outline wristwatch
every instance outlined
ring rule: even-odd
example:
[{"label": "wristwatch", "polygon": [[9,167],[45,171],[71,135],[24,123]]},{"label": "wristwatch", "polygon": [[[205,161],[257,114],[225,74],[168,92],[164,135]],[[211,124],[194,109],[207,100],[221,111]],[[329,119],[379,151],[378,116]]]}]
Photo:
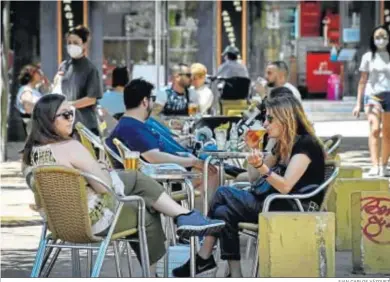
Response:
[{"label": "wristwatch", "polygon": [[269,168],[268,172],[263,175],[264,180],[265,179],[269,177],[272,173],[273,172],[271,168]]}]

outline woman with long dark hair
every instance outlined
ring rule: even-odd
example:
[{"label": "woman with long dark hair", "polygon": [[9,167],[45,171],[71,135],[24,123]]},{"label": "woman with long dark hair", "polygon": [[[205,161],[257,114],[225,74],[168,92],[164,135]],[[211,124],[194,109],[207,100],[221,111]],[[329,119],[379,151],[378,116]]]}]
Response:
[{"label": "woman with long dark hair", "polygon": [[[279,193],[283,194],[296,193],[302,193],[301,189],[310,185],[320,185],[325,179],[325,155],[321,141],[315,135],[313,127],[307,118],[300,102],[290,94],[267,99],[266,104],[266,120],[264,125],[270,138],[275,138],[276,144],[272,153],[265,156],[257,150],[258,144],[246,143],[255,150],[248,158],[248,169],[250,181],[255,183],[262,178],[273,187],[269,192],[261,193],[257,190],[246,191],[232,187],[220,187],[216,192],[211,203],[208,217],[223,220],[227,223],[219,236],[221,251],[221,259],[228,260],[231,277],[242,277],[240,262],[240,248],[238,222],[258,222],[258,215],[262,210],[264,199],[271,193]],[[217,236],[206,236],[202,246],[197,255],[196,269],[197,275],[202,276],[215,274],[217,267],[212,254],[213,247],[217,240]],[[189,261],[182,266],[173,270],[173,274],[177,277],[189,277]],[[273,210],[288,210],[295,209],[286,200],[271,206]],[[303,202],[304,205],[313,202],[320,206],[325,195],[321,193]],[[277,174],[275,167],[285,167],[285,173],[281,169]]]},{"label": "woman with long dark hair", "polygon": [[[362,58],[360,67],[361,75],[358,88],[358,92],[357,103],[352,114],[358,117],[361,110],[361,101],[364,96],[365,113],[368,119],[370,128],[369,137],[369,148],[371,157],[372,167],[369,172],[369,176],[390,176],[390,172],[387,168],[387,164],[390,156],[390,42],[389,44],[390,34],[386,26],[378,26],[373,31],[370,38],[370,51],[364,54]],[[380,145],[380,136],[382,132],[382,141]],[[381,153],[378,152],[381,147]]]},{"label": "woman with long dark hair", "polygon": [[[69,137],[73,130],[74,114],[74,109],[62,94],[47,94],[36,103],[32,115],[32,131],[27,140],[25,146],[23,160],[24,166],[55,165],[60,165],[76,169],[94,175],[109,185],[113,183],[111,177],[112,173],[104,164],[97,162],[83,145]],[[123,183],[125,195],[139,195],[145,200],[146,208],[146,231],[149,248],[150,263],[152,264],[151,271],[155,273],[155,266],[157,262],[165,253],[164,241],[165,239],[161,224],[160,213],[173,217],[178,227],[178,234],[189,233],[203,235],[219,231],[225,223],[220,220],[211,220],[204,217],[196,210],[191,211],[179,205],[166,194],[162,186],[150,178],[136,171],[124,171],[117,174]],[[116,200],[102,185],[95,181],[88,180],[88,207],[91,223],[92,232],[96,235],[105,235],[113,221],[116,204]],[[137,226],[136,207],[129,205],[124,205],[115,228],[115,232],[120,232]],[[40,210],[41,202],[38,194],[34,193],[37,208]],[[79,189],[71,186],[67,189]]]}]

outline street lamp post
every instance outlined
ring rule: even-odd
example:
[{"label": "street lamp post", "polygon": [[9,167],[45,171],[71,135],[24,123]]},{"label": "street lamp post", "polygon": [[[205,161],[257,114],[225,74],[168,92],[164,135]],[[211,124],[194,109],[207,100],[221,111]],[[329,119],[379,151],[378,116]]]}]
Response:
[{"label": "street lamp post", "polygon": [[156,89],[160,88],[160,75],[161,55],[161,5],[161,1],[157,0],[155,2],[155,56],[156,76]]},{"label": "street lamp post", "polygon": [[1,96],[1,109],[0,122],[1,126],[0,147],[0,161],[2,162],[6,160],[7,156],[6,151],[7,133],[8,113],[9,95],[8,72],[8,68],[9,42],[10,38],[9,34],[10,30],[9,21],[10,23],[10,1],[4,1],[2,7],[2,14],[3,36],[3,41],[1,53],[1,81],[2,85]]}]

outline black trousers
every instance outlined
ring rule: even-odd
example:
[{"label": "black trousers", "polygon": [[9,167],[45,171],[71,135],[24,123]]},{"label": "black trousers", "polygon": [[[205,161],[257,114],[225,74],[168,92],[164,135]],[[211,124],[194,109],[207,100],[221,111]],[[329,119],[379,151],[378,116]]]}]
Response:
[{"label": "black trousers", "polygon": [[[240,248],[238,223],[241,222],[258,223],[258,214],[262,211],[263,203],[265,198],[256,196],[250,192],[235,188],[222,186],[218,188],[213,197],[208,215],[210,218],[224,220],[226,224],[223,230],[219,235],[221,252],[221,259],[226,260],[240,260]],[[272,202],[272,210],[275,211],[289,211],[296,210],[295,204],[293,202],[280,200]]]},{"label": "black trousers", "polygon": [[251,193],[246,191],[231,187],[223,187],[218,188],[213,198],[208,215],[210,218],[224,220],[226,224],[223,230],[219,235],[221,252],[221,259],[226,260],[240,260],[240,248],[238,222],[250,222],[254,223],[258,222],[258,215],[261,211],[263,202]]}]

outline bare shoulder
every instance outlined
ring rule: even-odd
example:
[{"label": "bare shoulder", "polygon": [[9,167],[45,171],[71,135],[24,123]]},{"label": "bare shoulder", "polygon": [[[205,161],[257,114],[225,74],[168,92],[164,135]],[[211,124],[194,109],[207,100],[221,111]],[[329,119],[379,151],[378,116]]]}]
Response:
[{"label": "bare shoulder", "polygon": [[56,147],[61,149],[67,152],[72,152],[75,150],[80,150],[80,148],[84,148],[82,144],[78,141],[73,139],[69,140],[68,140],[56,143],[55,146]]}]

